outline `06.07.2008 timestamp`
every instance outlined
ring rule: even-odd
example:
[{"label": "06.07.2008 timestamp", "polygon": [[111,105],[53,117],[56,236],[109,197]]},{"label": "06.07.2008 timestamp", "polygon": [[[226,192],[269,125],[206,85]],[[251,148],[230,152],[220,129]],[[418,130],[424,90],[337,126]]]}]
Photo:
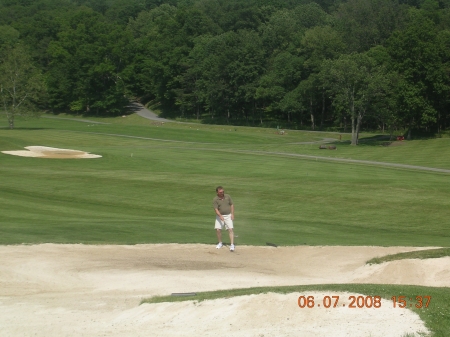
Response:
[{"label": "06.07.2008 timestamp", "polygon": [[[298,297],[298,306],[301,308],[312,308],[316,307],[331,308],[343,307],[354,308],[381,308],[382,304],[381,300],[381,296],[354,296],[352,295],[348,297],[347,301],[340,302],[340,296],[324,296],[321,301],[313,296],[305,296],[303,295]],[[412,308],[413,306],[418,309],[423,308],[427,308],[431,300],[431,296],[416,296],[414,301],[412,297],[402,296],[393,296],[391,298],[393,302],[393,308]],[[350,302],[347,304],[344,302]]]}]

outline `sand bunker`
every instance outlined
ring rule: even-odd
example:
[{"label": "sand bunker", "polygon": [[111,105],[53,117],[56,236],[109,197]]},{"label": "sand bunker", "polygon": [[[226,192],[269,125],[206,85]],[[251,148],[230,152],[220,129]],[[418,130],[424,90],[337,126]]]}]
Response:
[{"label": "sand bunker", "polygon": [[18,156],[28,157],[47,158],[71,159],[88,158],[98,158],[102,157],[101,155],[91,154],[87,152],[69,149],[64,149],[48,147],[40,146],[29,146],[24,148],[28,151],[23,150],[15,151],[2,151],[2,153],[7,154]]},{"label": "sand bunker", "polygon": [[384,301],[381,308],[349,309],[348,305],[337,308],[299,308],[297,300],[300,295],[314,296],[320,302],[324,296],[338,296],[347,304],[351,294],[330,292],[251,295],[200,302],[188,301],[179,303],[139,304],[141,299],[157,295],[261,286],[313,284],[355,283],[408,284],[445,287],[450,286],[450,257],[427,260],[403,260],[374,265],[366,265],[365,261],[378,256],[422,249],[411,247],[261,247],[239,246],[234,254],[225,249],[217,250],[214,245],[187,245],[169,244],[121,246],[107,245],[67,245],[45,244],[34,245],[0,246],[0,323],[2,336],[162,336],[214,336],[221,335],[242,336],[369,337],[402,337],[409,333],[411,337],[428,331],[417,314],[407,309],[394,309],[389,301]]}]

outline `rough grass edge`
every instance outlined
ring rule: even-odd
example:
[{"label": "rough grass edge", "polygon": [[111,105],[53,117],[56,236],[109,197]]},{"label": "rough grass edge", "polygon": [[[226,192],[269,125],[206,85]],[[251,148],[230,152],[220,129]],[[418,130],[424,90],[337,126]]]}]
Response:
[{"label": "rough grass edge", "polygon": [[365,263],[370,265],[374,264],[379,264],[383,263],[397,260],[410,259],[425,259],[438,258],[450,256],[450,248],[439,248],[437,249],[429,249],[417,251],[400,253],[388,255],[381,257],[372,258]]}]

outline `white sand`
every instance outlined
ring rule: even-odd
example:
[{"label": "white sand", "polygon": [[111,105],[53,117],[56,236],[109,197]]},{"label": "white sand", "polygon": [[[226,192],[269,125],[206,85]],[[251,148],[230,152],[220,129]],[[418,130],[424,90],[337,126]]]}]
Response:
[{"label": "white sand", "polygon": [[94,158],[98,158],[102,157],[101,155],[91,154],[87,152],[69,149],[63,149],[50,147],[38,146],[29,146],[24,148],[28,150],[10,151],[2,151],[2,153],[7,154],[18,156],[27,157],[51,158],[66,159]]},{"label": "white sand", "polygon": [[[408,247],[259,247],[237,246],[236,253],[230,253],[225,247],[217,251],[213,245],[164,245],[106,246],[45,244],[37,245],[0,246],[0,336],[214,336],[225,334],[236,336],[301,336],[400,337],[408,333],[427,332],[418,315],[407,309],[393,308],[391,301],[383,301],[380,308],[348,308],[350,294],[329,292],[254,295],[200,302],[189,301],[180,303],[140,304],[141,299],[156,295],[258,286],[347,283],[411,284],[429,286],[450,286],[450,258],[426,260],[405,260],[369,266],[364,262],[373,257],[419,249]],[[340,296],[338,308],[299,308],[297,302],[299,295],[314,296],[318,305],[324,296]]]}]

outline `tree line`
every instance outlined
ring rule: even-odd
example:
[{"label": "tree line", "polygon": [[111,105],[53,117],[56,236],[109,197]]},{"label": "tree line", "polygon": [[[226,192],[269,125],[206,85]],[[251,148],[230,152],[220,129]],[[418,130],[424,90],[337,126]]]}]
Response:
[{"label": "tree line", "polygon": [[358,144],[358,134],[363,128],[391,132],[395,129],[439,133],[449,127],[450,55],[450,1],[424,0],[195,0],[3,0],[0,6],[0,93],[4,112],[10,116],[37,108],[55,112],[70,112],[103,116],[120,115],[131,98],[159,103],[167,117],[197,118],[206,123],[224,123],[257,126],[275,126],[318,130],[335,127],[352,132],[352,144]]}]

